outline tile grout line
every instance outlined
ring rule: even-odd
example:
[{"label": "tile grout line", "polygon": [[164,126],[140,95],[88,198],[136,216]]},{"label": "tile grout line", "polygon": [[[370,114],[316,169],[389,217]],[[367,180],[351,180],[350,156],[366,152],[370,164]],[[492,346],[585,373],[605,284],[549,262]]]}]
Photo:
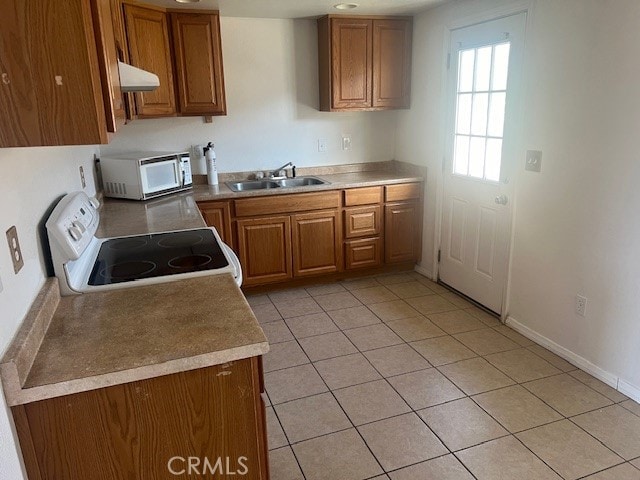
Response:
[{"label": "tile grout line", "polygon": [[[529,347],[537,345],[535,342],[529,345],[523,345],[519,343],[498,331],[495,332],[500,335],[518,344],[518,348],[515,348],[498,352],[493,352],[489,354],[485,355],[478,355],[472,358],[482,358],[495,368],[506,376],[506,377],[515,382],[514,385],[501,387],[494,389],[474,394],[476,396],[489,392],[511,387],[517,385],[523,387],[528,392],[533,395],[537,398],[548,407],[552,409],[552,411],[557,411],[545,401],[526,388],[524,384],[551,377],[558,376],[565,374],[569,375],[569,373],[575,371],[573,370],[565,371],[557,367],[540,355],[534,351],[528,349]],[[358,354],[364,357],[367,362],[381,377],[381,379],[385,380],[395,393],[399,395],[409,408],[410,412],[394,415],[390,417],[386,417],[382,420],[385,420],[389,418],[394,418],[402,415],[406,415],[410,413],[415,413],[427,427],[438,439],[447,450],[449,453],[454,455],[467,470],[469,470],[465,464],[457,457],[456,452],[457,452],[480,445],[499,438],[504,438],[510,436],[514,437],[529,451],[537,458],[539,458],[535,453],[525,445],[524,446],[523,442],[515,435],[523,432],[537,428],[554,423],[564,420],[569,420],[572,424],[576,426],[593,438],[614,454],[620,458],[622,458],[619,455],[605,444],[583,429],[573,421],[570,418],[585,414],[605,407],[601,407],[574,415],[572,417],[568,417],[558,412],[562,418],[559,420],[535,426],[518,432],[512,433],[497,420],[487,411],[480,405],[478,403],[472,395],[467,395],[463,390],[462,392],[465,396],[458,399],[452,400],[431,406],[426,408],[430,408],[448,403],[465,398],[469,398],[491,418],[504,428],[509,434],[490,440],[483,442],[455,451],[450,450],[438,435],[434,432],[433,432],[429,426],[419,414],[417,410],[413,409],[407,402],[399,393],[387,379],[407,374],[408,373],[413,373],[416,371],[421,371],[430,369],[434,368],[441,374],[455,385],[458,386],[442,372],[437,368],[445,365],[449,365],[460,362],[465,360],[462,360],[441,365],[428,367],[424,369],[421,369],[410,372],[405,372],[401,374],[385,377],[371,362],[365,353],[386,348],[393,346],[407,345],[414,351],[427,361],[428,364],[431,365],[431,363],[411,345],[408,341],[401,337],[399,338],[403,341],[401,343],[393,345],[387,345],[375,348],[375,349],[362,350],[354,345],[357,351],[353,353],[348,355],[353,355]],[[501,370],[490,362],[484,357],[491,355],[495,353],[501,353],[507,351],[514,351],[521,348],[526,349],[554,368],[558,368],[561,372],[551,375],[545,376],[540,378],[529,380],[525,382],[517,382],[505,372]],[[338,404],[348,420],[351,424],[353,426],[348,428],[354,428],[359,432],[358,427],[381,421],[381,420],[377,420],[360,425],[356,426],[351,419],[344,410],[342,406],[335,396],[333,389],[330,389],[322,377],[317,369],[314,364],[315,362],[310,361],[310,363],[313,367],[316,372],[320,377],[330,393],[331,393],[334,399]],[[617,402],[597,390],[579,379],[574,377],[571,375],[569,376],[574,379],[591,390],[606,398],[612,403],[607,406],[615,405],[619,405],[623,407],[627,411],[637,416],[636,414],[620,404],[627,401],[628,397]],[[308,356],[298,341],[299,339],[291,331],[289,326],[286,321],[287,319],[282,318],[283,321],[287,328],[293,336],[294,340],[299,343],[298,344],[308,358]],[[379,317],[370,309],[368,303],[361,306],[363,306],[369,311],[377,318],[381,320],[383,325],[385,325],[389,328],[386,322]],[[360,328],[365,327],[368,325],[358,326],[360,327],[342,328],[334,323],[334,324],[338,329],[338,331],[344,333],[345,330],[352,330],[355,328]],[[336,391],[354,386],[361,385],[368,383],[372,383],[373,381],[370,382],[364,382],[357,384],[339,388],[335,390]],[[602,470],[603,471],[625,463],[630,463],[630,461],[623,459],[622,462],[610,467],[608,467]],[[379,462],[376,456],[375,456],[362,436],[361,434],[360,436],[371,453],[378,463]],[[282,429],[285,434],[285,438],[289,441],[288,435],[282,426],[278,416],[277,417]],[[316,438],[338,432],[347,430],[349,429],[342,429],[334,432],[311,438]],[[489,325],[488,325],[481,320],[476,317],[474,317],[482,323],[488,328],[496,329]],[[347,355],[339,355],[334,357],[330,357],[326,359],[318,360],[316,361],[328,360],[334,358],[342,357]],[[460,306],[455,310],[460,310],[464,311],[470,309]],[[421,312],[419,312],[421,316],[426,317],[430,322],[428,315]],[[540,458],[541,461],[546,465],[553,471],[556,471],[545,462]],[[393,472],[412,465],[408,465],[394,470],[389,471]],[[450,336],[454,338],[453,335],[445,332],[446,334],[439,337]],[[404,298],[400,298],[404,303],[411,306]],[[324,313],[329,314],[329,312],[320,306],[320,307]],[[288,403],[288,402],[297,400],[299,399],[293,399],[286,402],[281,402],[280,404]],[[448,454],[444,454],[438,457],[434,457],[426,461],[435,459]],[[306,396],[300,398],[308,398],[317,394]],[[293,444],[289,442],[288,445],[291,449]],[[271,402],[275,414],[275,405]],[[280,311],[274,304],[274,306],[279,313]],[[383,471],[387,473],[382,466],[380,465]],[[417,318],[415,317],[404,317],[407,318]],[[343,309],[337,309],[331,311],[341,310]],[[396,320],[401,320],[405,318],[396,319]],[[431,338],[439,338],[437,337],[428,337]],[[386,285],[381,285],[386,288]],[[333,323],[333,318],[330,317]],[[457,332],[460,333],[467,333],[465,332]],[[381,381],[379,379],[374,381]],[[303,442],[296,442],[295,444]],[[471,331],[477,331],[475,330],[468,330]],[[308,337],[301,337],[304,338],[310,338]],[[340,293],[339,291],[334,293]],[[371,325],[377,325],[376,323]],[[416,340],[417,342],[422,340]],[[291,366],[286,368],[292,368]],[[283,370],[282,368],[277,370]],[[421,461],[416,463],[422,463]],[[345,307],[348,308],[353,308],[351,307]],[[295,317],[289,317],[292,318],[297,318]],[[264,322],[267,323],[272,323],[270,322]],[[282,342],[276,342],[279,343],[284,343]],[[314,302],[317,304],[319,302]],[[635,468],[637,467],[631,465]]]}]

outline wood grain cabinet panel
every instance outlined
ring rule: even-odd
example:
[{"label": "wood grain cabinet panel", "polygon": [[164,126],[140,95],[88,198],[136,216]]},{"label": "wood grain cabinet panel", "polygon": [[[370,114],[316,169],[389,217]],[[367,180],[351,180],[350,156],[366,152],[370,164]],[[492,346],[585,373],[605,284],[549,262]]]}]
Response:
[{"label": "wood grain cabinet panel", "polygon": [[379,205],[373,205],[375,206],[348,208],[344,210],[344,226],[345,238],[361,237],[379,235],[381,227],[381,209]]},{"label": "wood grain cabinet panel", "polygon": [[47,145],[86,145],[107,143],[108,136],[103,95],[100,62],[103,57],[98,51],[96,34],[101,26],[93,22],[92,3],[97,0],[71,0],[65,1],[43,0],[28,2],[0,0],[0,103],[3,119],[0,123],[0,148]]},{"label": "wood grain cabinet panel", "polygon": [[375,267],[381,264],[382,254],[382,240],[378,237],[371,238],[352,240],[345,241],[345,268],[348,270],[370,267]]},{"label": "wood grain cabinet panel", "polygon": [[416,202],[408,202],[404,203],[390,204],[385,206],[385,263],[394,263],[414,261],[418,261],[420,253],[421,229],[419,212],[421,212],[420,205]]},{"label": "wood grain cabinet panel", "polygon": [[100,63],[100,71],[102,82],[103,99],[108,132],[115,133],[119,127],[125,123],[127,115],[121,90],[118,63],[119,58],[117,48],[114,23],[110,0],[92,0],[92,7],[93,16],[96,29],[96,38]]},{"label": "wood grain cabinet panel", "polygon": [[137,114],[142,117],[171,116],[176,114],[176,100],[174,86],[174,79],[170,46],[168,22],[166,12],[154,9],[125,4],[125,19],[130,61],[135,66],[156,74],[159,78],[160,86],[153,91],[135,94],[136,108]]},{"label": "wood grain cabinet panel", "polygon": [[219,14],[171,13],[173,48],[175,59],[179,106],[179,113],[189,115],[222,115],[226,113],[221,42],[219,20]]},{"label": "wood grain cabinet panel", "polygon": [[[257,357],[216,366],[108,387],[13,407],[21,443],[33,443],[25,457],[29,478],[47,480],[85,480],[194,478],[186,472],[173,476],[167,467],[173,457],[199,457],[202,465],[205,455],[213,465],[220,456],[226,470],[226,458],[229,457],[229,471],[244,470],[237,460],[244,456],[247,470],[241,479],[268,480],[266,433],[264,425],[264,408],[261,401]],[[173,466],[176,471],[186,466],[181,460],[174,460]],[[208,474],[197,478],[227,478],[227,474],[217,475]]]},{"label": "wood grain cabinet panel", "polygon": [[344,206],[354,206],[374,204],[379,203],[383,201],[383,187],[379,186],[374,187],[368,187],[349,189],[344,191]]},{"label": "wood grain cabinet panel", "polygon": [[336,18],[331,20],[331,68],[332,96],[332,105],[333,109],[360,107],[365,108],[371,106],[371,92],[372,72],[371,65],[372,39],[371,35],[372,21],[367,19],[342,19]]},{"label": "wood grain cabinet panel", "polygon": [[320,103],[319,107],[321,111],[367,110],[379,110],[409,107],[410,93],[412,25],[412,17],[375,17],[329,15],[318,19],[318,48]]},{"label": "wood grain cabinet panel", "polygon": [[338,271],[341,261],[340,243],[341,243],[339,214],[337,210],[292,215],[293,227],[292,231],[293,243],[293,253],[294,277],[332,273]]},{"label": "wood grain cabinet panel", "polygon": [[230,202],[203,202],[198,204],[198,206],[207,225],[215,228],[224,242],[229,246],[233,246],[233,239],[231,223],[231,219]]},{"label": "wood grain cabinet panel", "polygon": [[411,61],[412,23],[411,19],[391,19],[387,20],[373,20],[373,107],[402,108],[408,108],[410,104]]},{"label": "wood grain cabinet panel", "polygon": [[385,190],[385,202],[394,202],[408,200],[417,200],[422,197],[423,183],[405,183],[403,184],[386,185]]},{"label": "wood grain cabinet panel", "polygon": [[244,278],[244,285],[248,286],[283,281],[292,278],[291,222],[291,218],[287,216],[250,219],[237,220],[238,252]]},{"label": "wood grain cabinet panel", "polygon": [[0,60],[0,109],[3,118],[0,124],[0,147],[42,145],[42,137],[39,122],[39,115],[29,49],[27,26],[29,21],[28,8],[29,3],[11,0],[1,0],[0,5]]}]

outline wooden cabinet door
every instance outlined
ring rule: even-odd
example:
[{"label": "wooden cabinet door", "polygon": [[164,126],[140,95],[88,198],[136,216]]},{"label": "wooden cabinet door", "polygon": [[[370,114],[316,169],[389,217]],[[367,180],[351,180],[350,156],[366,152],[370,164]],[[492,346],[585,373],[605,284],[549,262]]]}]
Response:
[{"label": "wooden cabinet door", "polygon": [[102,83],[103,98],[106,118],[107,131],[115,133],[118,127],[124,124],[126,120],[126,115],[123,97],[120,87],[120,79],[118,65],[118,56],[116,45],[113,20],[110,0],[92,0],[92,10],[98,53],[98,57]]},{"label": "wooden cabinet door", "polygon": [[292,216],[293,226],[292,232],[293,244],[293,254],[294,276],[303,276],[330,273],[338,271],[341,263],[341,251],[340,247],[341,241],[339,212],[334,210],[320,212],[297,214]]},{"label": "wooden cabinet door", "polygon": [[411,19],[373,20],[373,107],[400,108],[409,108],[410,101],[412,23]]},{"label": "wooden cabinet door", "polygon": [[[224,364],[57,397],[12,408],[23,450],[27,451],[25,465],[30,479],[101,480],[118,479],[217,478],[240,478],[248,480],[268,480],[267,451],[264,411],[259,390],[257,358],[253,357]],[[175,473],[186,469],[188,457],[194,457],[203,462],[206,456],[212,467],[204,474],[202,462],[193,474],[172,475],[168,468],[171,458],[178,456],[170,465]],[[213,470],[218,458],[222,458],[222,464]]]},{"label": "wooden cabinet door", "polygon": [[368,19],[348,18],[332,18],[330,31],[331,39],[331,72],[332,94],[332,108],[336,109],[349,108],[370,108],[372,104],[372,65],[372,20]]},{"label": "wooden cabinet door", "polygon": [[167,16],[164,12],[157,10],[125,4],[125,19],[130,58],[131,63],[135,66],[156,74],[159,78],[160,86],[151,92],[139,93],[135,94],[137,116],[174,116],[176,112],[174,83]]},{"label": "wooden cabinet door", "polygon": [[381,209],[379,205],[373,205],[365,207],[348,208],[344,210],[345,226],[345,238],[351,238],[377,235],[380,233],[381,217]]},{"label": "wooden cabinet door", "polygon": [[345,242],[345,268],[349,270],[354,269],[379,266],[381,262],[382,242],[378,236],[373,238],[350,240]]},{"label": "wooden cabinet door", "polygon": [[289,216],[279,216],[267,218],[237,220],[238,255],[242,266],[244,280],[243,285],[247,286],[282,281],[292,278],[291,249],[291,220]]},{"label": "wooden cabinet door", "polygon": [[0,148],[25,146],[42,144],[42,139],[39,122],[38,109],[31,68],[27,30],[27,26],[29,22],[27,2],[10,1],[1,1],[0,6],[0,76],[0,110],[2,117],[0,124]]},{"label": "wooden cabinet door", "polygon": [[198,205],[205,221],[208,226],[216,228],[222,240],[229,246],[233,246],[233,239],[231,225],[231,219],[230,206],[229,202],[206,202],[198,204]]},{"label": "wooden cabinet door", "polygon": [[179,112],[184,115],[225,115],[226,111],[219,16],[215,14],[171,13],[173,46],[175,59],[179,106]]},{"label": "wooden cabinet door", "polygon": [[391,204],[385,206],[385,263],[391,263],[417,261],[419,256],[420,249],[419,240],[420,242],[421,230],[419,220],[419,205],[414,202],[409,202],[405,203]]}]

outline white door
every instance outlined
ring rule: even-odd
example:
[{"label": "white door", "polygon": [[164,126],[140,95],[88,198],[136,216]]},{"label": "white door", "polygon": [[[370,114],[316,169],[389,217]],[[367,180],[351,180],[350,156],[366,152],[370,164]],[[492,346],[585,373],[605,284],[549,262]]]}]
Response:
[{"label": "white door", "polygon": [[514,147],[517,128],[514,124],[515,106],[519,93],[518,86],[525,27],[526,14],[522,13],[452,31],[449,67],[449,108],[443,178],[443,192],[439,276],[440,280],[497,313],[501,313],[506,281],[510,241],[512,171],[514,167]]}]

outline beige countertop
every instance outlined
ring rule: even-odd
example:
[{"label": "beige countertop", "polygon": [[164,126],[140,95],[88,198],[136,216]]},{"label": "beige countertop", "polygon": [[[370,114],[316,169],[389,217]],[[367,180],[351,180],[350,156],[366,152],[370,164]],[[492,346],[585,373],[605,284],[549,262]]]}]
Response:
[{"label": "beige countertop", "polygon": [[[263,354],[269,350],[267,340],[250,307],[231,275],[224,274],[193,278],[174,282],[64,297],[54,298],[58,290],[48,283],[47,302],[35,302],[31,312],[18,335],[0,363],[0,371],[7,400],[10,406],[219,364]],[[28,336],[37,337],[39,331],[42,337],[40,342]]]},{"label": "beige countertop", "polygon": [[202,185],[194,185],[193,189],[185,192],[143,202],[130,200],[105,199],[100,211],[101,216],[100,223],[96,236],[101,238],[143,234],[202,227],[204,223],[196,203],[203,201],[226,200],[250,197],[302,193],[409,182],[422,181],[423,177],[414,173],[405,173],[389,171],[362,171],[356,172],[312,175],[331,183],[324,185],[268,189],[239,192],[233,192],[223,182],[216,186]]},{"label": "beige countertop", "polygon": [[[193,278],[176,282],[65,297],[60,297],[57,280],[49,278],[0,363],[0,374],[7,401],[10,406],[223,363],[266,353],[269,348],[266,338],[241,291],[229,274]],[[205,227],[204,221],[196,203],[201,201],[320,191],[419,181],[423,181],[423,171],[400,166],[395,162],[386,162],[386,169],[350,171],[351,166],[302,169],[301,175],[313,175],[328,181],[327,185],[240,192],[233,192],[223,183],[217,186],[196,185],[192,190],[144,202],[106,199],[100,210],[101,217],[97,237],[116,237]]]}]

